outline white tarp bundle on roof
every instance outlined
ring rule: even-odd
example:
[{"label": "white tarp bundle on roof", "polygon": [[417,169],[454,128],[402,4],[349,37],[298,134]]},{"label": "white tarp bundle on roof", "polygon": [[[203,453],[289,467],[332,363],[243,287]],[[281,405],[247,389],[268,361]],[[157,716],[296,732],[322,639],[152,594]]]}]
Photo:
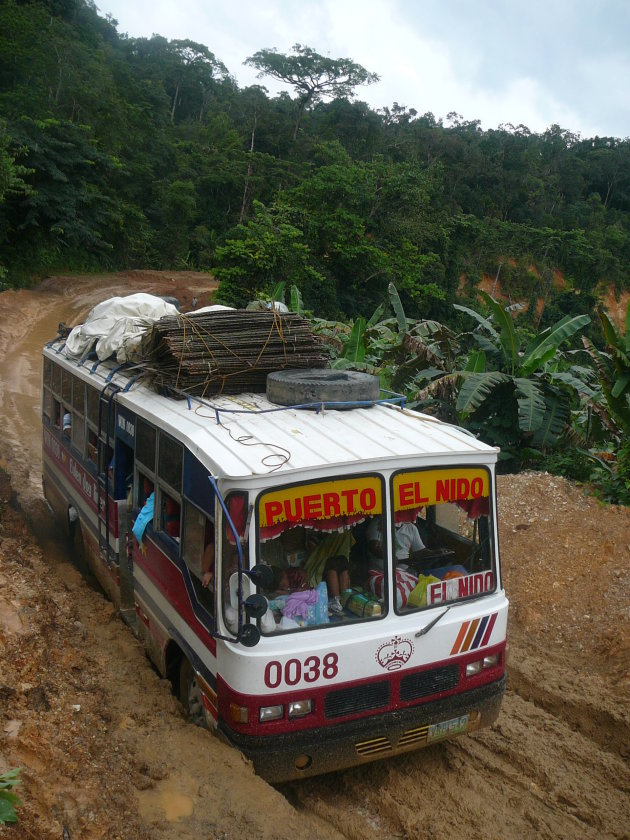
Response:
[{"label": "white tarp bundle on roof", "polygon": [[114,297],[100,303],[91,310],[84,323],[76,327],[70,332],[65,345],[65,353],[69,358],[80,359],[88,355],[95,346],[97,358],[102,361],[115,354],[119,363],[126,362],[132,358],[142,336],[153,323],[165,316],[179,315],[177,307],[159,297],[145,293],[137,293],[123,297]]}]

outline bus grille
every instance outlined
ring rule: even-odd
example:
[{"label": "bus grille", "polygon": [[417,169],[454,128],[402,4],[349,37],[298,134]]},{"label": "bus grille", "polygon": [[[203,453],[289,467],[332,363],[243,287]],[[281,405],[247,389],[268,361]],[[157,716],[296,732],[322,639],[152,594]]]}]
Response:
[{"label": "bus grille", "polygon": [[390,686],[388,682],[382,681],[367,685],[363,685],[331,692],[325,698],[325,718],[333,718],[377,708],[389,705],[390,699]]},{"label": "bus grille", "polygon": [[376,737],[371,739],[356,743],[355,747],[357,754],[364,757],[368,757],[385,754],[394,750],[399,751],[415,747],[419,745],[426,745],[427,734],[429,728],[428,724],[405,731],[394,746],[386,736]]},{"label": "bus grille", "polygon": [[455,688],[459,680],[459,665],[449,665],[444,667],[428,670],[406,676],[401,680],[400,691],[401,701],[407,701],[435,694]]}]

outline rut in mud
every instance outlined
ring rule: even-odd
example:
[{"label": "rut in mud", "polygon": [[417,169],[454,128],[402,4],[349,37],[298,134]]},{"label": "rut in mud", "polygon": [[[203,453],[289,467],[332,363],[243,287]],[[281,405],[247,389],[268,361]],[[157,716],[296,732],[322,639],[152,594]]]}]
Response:
[{"label": "rut in mud", "polygon": [[139,291],[177,295],[186,307],[194,295],[205,304],[215,288],[207,275],[137,272],[96,278],[51,278],[34,290],[0,293],[0,399],[3,431],[0,458],[28,526],[5,480],[0,488],[0,768],[23,766],[20,822],[0,835],[15,838],[157,840],[215,838],[362,838],[373,836],[404,838],[630,838],[630,709],[630,509],[599,505],[584,489],[547,474],[530,474],[499,478],[501,555],[511,608],[508,632],[508,690],[499,719],[492,729],[415,753],[275,789],[258,779],[237,752],[184,722],[167,683],[155,674],[134,637],[101,594],[88,587],[70,562],[64,537],[49,517],[41,496],[40,349],[61,321],[77,324],[102,298]]}]

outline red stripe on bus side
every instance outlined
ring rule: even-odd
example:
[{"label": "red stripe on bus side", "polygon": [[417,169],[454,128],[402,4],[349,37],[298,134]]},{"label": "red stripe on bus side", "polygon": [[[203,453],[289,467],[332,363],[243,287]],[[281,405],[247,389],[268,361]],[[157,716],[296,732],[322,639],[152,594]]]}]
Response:
[{"label": "red stripe on bus side", "polygon": [[488,644],[493,628],[497,618],[498,613],[494,613],[490,618],[487,628],[481,643],[481,646],[484,646]]}]

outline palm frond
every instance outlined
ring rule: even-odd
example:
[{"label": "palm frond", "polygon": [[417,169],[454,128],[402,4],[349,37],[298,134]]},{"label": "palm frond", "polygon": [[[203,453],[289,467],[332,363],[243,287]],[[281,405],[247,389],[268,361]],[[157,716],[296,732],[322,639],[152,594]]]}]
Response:
[{"label": "palm frond", "polygon": [[390,282],[388,288],[389,297],[397,319],[399,332],[404,332],[406,329],[406,318],[400,297],[395,285]]},{"label": "palm frond", "polygon": [[386,310],[384,304],[380,303],[370,318],[367,323],[367,328],[373,327],[381,321]]},{"label": "palm frond", "polygon": [[575,316],[567,316],[551,327],[544,331],[537,338],[526,350],[520,365],[519,373],[523,376],[528,376],[538,369],[555,354],[561,344],[569,339],[578,331],[590,323],[592,319],[587,315],[579,315]]},{"label": "palm frond", "polygon": [[274,301],[284,303],[285,281],[281,281],[276,284],[271,294],[271,300]]},{"label": "palm frond", "polygon": [[600,389],[589,384],[583,377],[575,375],[574,369],[567,371],[558,371],[553,373],[551,377],[551,381],[561,383],[576,391],[577,393],[586,397],[593,397],[600,393]]},{"label": "palm frond", "polygon": [[534,432],[533,438],[533,442],[542,448],[549,448],[556,444],[566,429],[570,418],[570,411],[568,401],[565,396],[556,392],[553,396],[546,398],[544,415],[540,424]]},{"label": "palm frond", "polygon": [[363,338],[366,328],[366,320],[362,317],[358,317],[354,322],[350,336],[344,350],[343,357],[353,363],[362,362],[366,353],[366,348]]},{"label": "palm frond", "polygon": [[418,357],[427,361],[433,364],[442,364],[443,358],[439,346],[434,342],[427,344],[424,340],[415,337],[405,332],[402,342],[404,349]]},{"label": "palm frond", "polygon": [[482,350],[472,352],[466,363],[464,368],[466,371],[480,373],[486,370],[486,353]]},{"label": "palm frond", "polygon": [[292,285],[290,291],[290,309],[300,315],[303,313],[303,301],[301,293],[299,289],[296,285]]},{"label": "palm frond", "polygon": [[497,371],[489,371],[491,372],[473,373],[467,375],[459,373],[466,376],[459,392],[456,406],[456,410],[461,414],[465,416],[476,410],[487,398],[490,394],[499,384],[508,382],[510,378],[504,373]]},{"label": "palm frond", "polygon": [[490,295],[479,289],[479,293],[490,308],[494,318],[500,329],[500,342],[504,352],[505,358],[511,368],[512,375],[516,368],[518,360],[518,354],[520,347],[520,339],[514,325],[513,319],[503,306],[493,299]]},{"label": "palm frond", "polygon": [[532,432],[538,429],[542,423],[546,408],[544,395],[539,387],[533,380],[525,378],[515,378],[514,382],[518,406],[518,415],[519,427],[522,432]]},{"label": "palm frond", "polygon": [[489,332],[498,344],[500,343],[500,338],[498,333],[489,319],[486,318],[471,308],[458,304],[453,304],[454,308],[471,316],[482,326]]}]

